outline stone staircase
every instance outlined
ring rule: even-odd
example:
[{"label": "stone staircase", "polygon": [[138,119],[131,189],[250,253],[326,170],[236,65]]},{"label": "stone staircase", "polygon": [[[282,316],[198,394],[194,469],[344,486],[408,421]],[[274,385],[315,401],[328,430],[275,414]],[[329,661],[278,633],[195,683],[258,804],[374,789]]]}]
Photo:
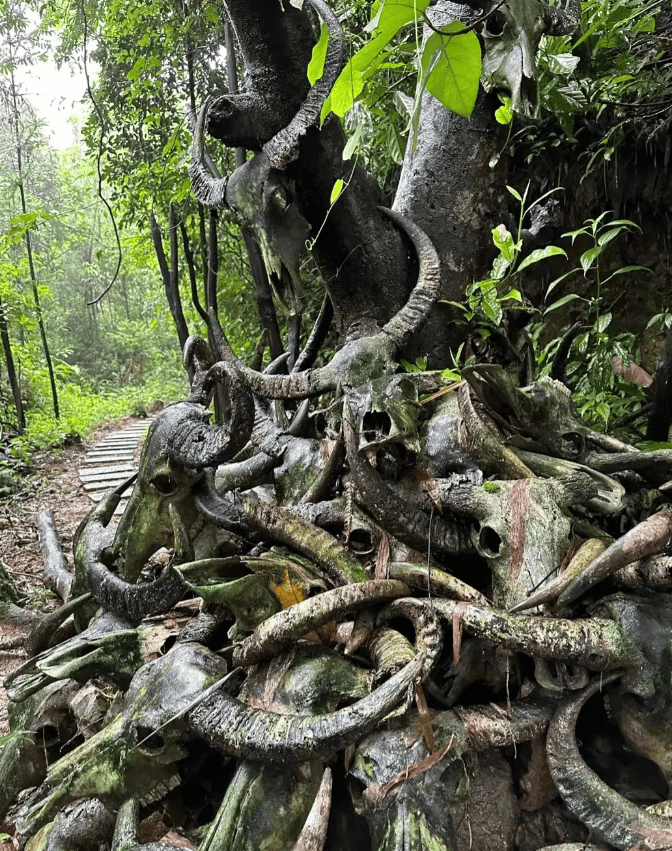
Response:
[{"label": "stone staircase", "polygon": [[[134,423],[122,430],[106,437],[95,444],[93,448],[87,453],[79,469],[79,477],[88,495],[94,502],[98,502],[106,492],[118,486],[138,470],[134,462],[137,448],[142,442],[152,419],[148,419]],[[129,488],[115,511],[115,515],[122,514],[132,489]]]}]

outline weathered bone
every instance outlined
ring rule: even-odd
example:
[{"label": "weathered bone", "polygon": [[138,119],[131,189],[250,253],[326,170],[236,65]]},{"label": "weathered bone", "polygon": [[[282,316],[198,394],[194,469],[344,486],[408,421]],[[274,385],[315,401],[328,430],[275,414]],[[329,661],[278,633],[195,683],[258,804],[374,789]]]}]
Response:
[{"label": "weathered bone", "polygon": [[115,825],[115,814],[96,798],[89,798],[63,810],[51,824],[42,829],[35,837],[31,838],[26,846],[26,851],[81,851],[109,843],[112,838]]},{"label": "weathered bone", "polygon": [[166,842],[140,843],[139,817],[140,806],[136,798],[130,798],[119,807],[111,845],[111,851],[182,851],[177,846]]},{"label": "weathered bone", "polygon": [[73,683],[69,681],[50,683],[21,703],[9,702],[9,717],[11,732],[17,734],[4,744],[0,756],[0,823],[20,791],[43,782],[47,769],[47,736],[54,738],[51,744],[56,742],[65,743],[75,731],[68,709],[68,704],[73,692]]},{"label": "weathered bone", "polygon": [[389,578],[399,580],[413,587],[429,590],[431,594],[458,600],[475,603],[482,606],[489,606],[489,601],[485,596],[458,578],[432,565],[400,562],[390,562],[387,571]]},{"label": "weathered bone", "polygon": [[[145,663],[142,635],[139,630],[131,629],[127,620],[122,619],[112,613],[106,612],[99,616],[81,633],[55,647],[42,652],[11,673],[5,680],[4,684],[9,690],[10,699],[21,702],[51,682],[70,679],[83,683],[95,674],[105,674],[122,689],[127,688],[136,670]],[[20,681],[10,688],[20,675]]]},{"label": "weathered bone", "polygon": [[549,767],[555,783],[565,803],[572,813],[588,826],[594,836],[623,851],[628,851],[646,838],[646,830],[661,831],[658,835],[667,837],[665,846],[659,844],[652,847],[662,848],[672,844],[672,820],[657,816],[632,803],[611,788],[586,765],[580,754],[576,740],[575,726],[581,708],[599,689],[617,677],[598,678],[582,692],[570,698],[558,710],[549,727],[547,738],[547,752]]},{"label": "weathered bone", "polygon": [[472,532],[472,542],[477,552],[487,559],[493,573],[493,599],[496,606],[508,610],[527,599],[529,594],[562,563],[568,549],[571,521],[564,511],[568,505],[588,500],[595,496],[596,486],[589,476],[581,472],[555,479],[520,479],[513,481],[486,482],[482,487],[456,488],[438,482],[436,488],[437,499],[454,511],[474,517],[480,522]]},{"label": "weathered bone", "polygon": [[322,780],[309,815],[297,840],[291,851],[322,851],[326,838],[331,806],[332,780],[332,773],[330,767],[325,767]]},{"label": "weathered bone", "polygon": [[387,624],[394,618],[403,617],[411,620],[415,633],[415,642],[416,652],[424,652],[426,659],[425,667],[423,671],[424,679],[428,676],[434,664],[438,659],[443,648],[443,635],[439,618],[429,602],[411,598],[401,598],[390,603],[379,615],[376,622],[380,625]]},{"label": "weathered bone", "polygon": [[553,602],[577,577],[581,575],[594,560],[606,550],[608,543],[599,539],[593,538],[584,542],[574,555],[564,571],[557,577],[544,585],[537,591],[533,593],[525,600],[509,608],[510,613],[518,613],[545,603]]},{"label": "weathered bone", "polygon": [[391,489],[358,451],[358,439],[346,404],[343,420],[343,425],[347,455],[356,490],[356,499],[374,518],[384,528],[404,543],[421,551],[426,550],[430,541],[432,551],[467,554],[473,552],[473,544],[469,541],[467,530],[457,526],[451,527],[440,516],[434,518],[411,506]]},{"label": "weathered bone", "polygon": [[168,439],[167,456],[187,468],[198,470],[220,464],[234,457],[247,443],[251,435],[254,421],[254,402],[249,386],[235,367],[224,362],[220,362],[209,369],[203,380],[202,396],[209,398],[215,387],[223,387],[228,397],[230,410],[227,422],[221,426],[213,426],[206,424],[203,410],[194,409],[192,416],[176,422]]},{"label": "weathered bone", "polygon": [[[475,706],[435,714],[432,723],[436,744],[433,754],[428,754],[422,738],[417,735],[418,717],[414,712],[391,721],[385,728],[370,735],[358,745],[350,772],[364,786],[364,792],[353,795],[356,808],[368,821],[372,838],[372,847],[378,851],[393,848],[408,851],[418,848],[449,850],[469,846],[469,836],[464,836],[464,845],[456,840],[453,816],[460,822],[469,810],[469,796],[453,797],[454,790],[463,788],[465,777],[464,755],[471,750],[484,754],[481,760],[488,777],[496,776],[501,785],[508,779],[509,790],[498,784],[498,794],[486,796],[493,804],[487,824],[488,840],[492,835],[492,819],[497,818],[498,807],[506,796],[513,796],[510,772],[494,748],[539,737],[544,733],[553,713],[554,701],[533,694],[529,699],[504,706]],[[476,847],[488,847],[480,840],[475,836]]]},{"label": "weathered bone", "polygon": [[143,666],[135,675],[126,694],[120,714],[101,731],[86,741],[50,768],[45,781],[21,809],[17,821],[20,832],[29,836],[52,819],[63,806],[76,798],[95,796],[116,807],[130,797],[142,797],[153,791],[161,788],[167,791],[175,784],[176,764],[185,754],[182,744],[186,731],[184,714],[213,682],[218,682],[226,672],[225,663],[213,653],[193,643],[182,643],[164,656]]},{"label": "weathered bone", "polygon": [[[319,117],[322,106],[341,69],[343,58],[343,46],[341,30],[337,18],[326,3],[321,0],[308,0],[325,24],[329,33],[329,42],[322,76],[310,90],[305,101],[288,126],[280,131],[263,146],[263,152],[254,158],[262,163],[265,170],[276,169],[282,170],[297,158],[299,141]],[[191,165],[189,171],[193,191],[199,201],[206,206],[218,209],[226,209],[229,205],[227,194],[228,176],[221,178],[211,176],[205,166],[204,159],[205,129],[212,101],[206,100],[201,109],[195,126],[191,154]]]}]

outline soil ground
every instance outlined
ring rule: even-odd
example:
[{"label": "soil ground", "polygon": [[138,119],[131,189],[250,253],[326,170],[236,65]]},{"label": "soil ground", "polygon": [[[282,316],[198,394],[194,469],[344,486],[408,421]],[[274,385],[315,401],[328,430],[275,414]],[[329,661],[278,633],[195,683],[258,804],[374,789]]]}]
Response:
[{"label": "soil ground", "polygon": [[[103,426],[88,436],[84,442],[58,449],[35,453],[31,462],[31,471],[22,481],[22,488],[11,497],[0,502],[0,561],[9,570],[24,601],[23,606],[34,611],[46,613],[55,609],[59,602],[53,593],[45,589],[43,582],[44,561],[38,535],[37,516],[41,509],[51,509],[54,514],[55,526],[61,546],[71,568],[72,565],[72,540],[79,523],[94,506],[80,482],[78,471],[86,453],[98,441],[137,422],[137,418],[129,417]],[[5,675],[25,661],[26,656],[21,645],[27,630],[18,627],[0,626],[0,682]],[[7,732],[7,705],[4,689],[0,688],[0,736]]]}]

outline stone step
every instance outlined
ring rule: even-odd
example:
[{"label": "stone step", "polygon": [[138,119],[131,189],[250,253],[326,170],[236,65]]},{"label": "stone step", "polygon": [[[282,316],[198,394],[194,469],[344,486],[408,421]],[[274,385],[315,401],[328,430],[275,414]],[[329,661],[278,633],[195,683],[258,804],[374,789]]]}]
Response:
[{"label": "stone step", "polygon": [[120,462],[124,461],[128,462],[132,462],[134,457],[134,452],[122,451],[115,453],[107,452],[91,453],[87,453],[84,459],[84,463],[103,463]]},{"label": "stone step", "polygon": [[124,463],[120,464],[97,467],[98,468],[90,467],[80,469],[79,474],[81,480],[88,480],[95,476],[113,474],[117,474],[129,476],[137,469],[132,463]]},{"label": "stone step", "polygon": [[117,440],[107,440],[99,442],[95,446],[96,449],[109,448],[134,448],[138,445],[138,441],[135,437],[121,441]]},{"label": "stone step", "polygon": [[[119,485],[127,479],[125,478],[110,481],[104,480],[97,480],[83,483],[85,491],[91,491],[95,492],[111,490],[115,489]],[[129,486],[129,493],[131,486]]]}]

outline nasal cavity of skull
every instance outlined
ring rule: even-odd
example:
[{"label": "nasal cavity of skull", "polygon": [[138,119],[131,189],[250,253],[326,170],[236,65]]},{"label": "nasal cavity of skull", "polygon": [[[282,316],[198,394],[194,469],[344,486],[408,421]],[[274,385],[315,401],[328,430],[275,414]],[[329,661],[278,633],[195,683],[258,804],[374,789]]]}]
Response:
[{"label": "nasal cavity of skull", "polygon": [[170,496],[177,492],[178,488],[178,483],[173,477],[167,474],[159,474],[150,481],[151,486],[162,496]]},{"label": "nasal cavity of skull", "polygon": [[580,433],[572,431],[562,433],[561,438],[564,450],[567,454],[571,454],[577,456],[581,454],[585,447],[585,439]]},{"label": "nasal cavity of skull", "polygon": [[490,557],[494,557],[500,554],[502,542],[500,535],[490,526],[482,526],[479,535],[479,543],[483,554]]},{"label": "nasal cavity of skull", "polygon": [[367,442],[378,440],[387,436],[390,434],[392,424],[390,416],[385,412],[371,411],[364,414],[362,430],[364,438]]},{"label": "nasal cavity of skull", "polygon": [[134,731],[135,740],[138,748],[147,751],[160,752],[165,746],[165,739],[151,727],[143,725],[138,725]]},{"label": "nasal cavity of skull", "polygon": [[485,34],[492,37],[497,37],[502,35],[506,25],[506,18],[500,11],[496,10],[487,18],[485,25]]}]

